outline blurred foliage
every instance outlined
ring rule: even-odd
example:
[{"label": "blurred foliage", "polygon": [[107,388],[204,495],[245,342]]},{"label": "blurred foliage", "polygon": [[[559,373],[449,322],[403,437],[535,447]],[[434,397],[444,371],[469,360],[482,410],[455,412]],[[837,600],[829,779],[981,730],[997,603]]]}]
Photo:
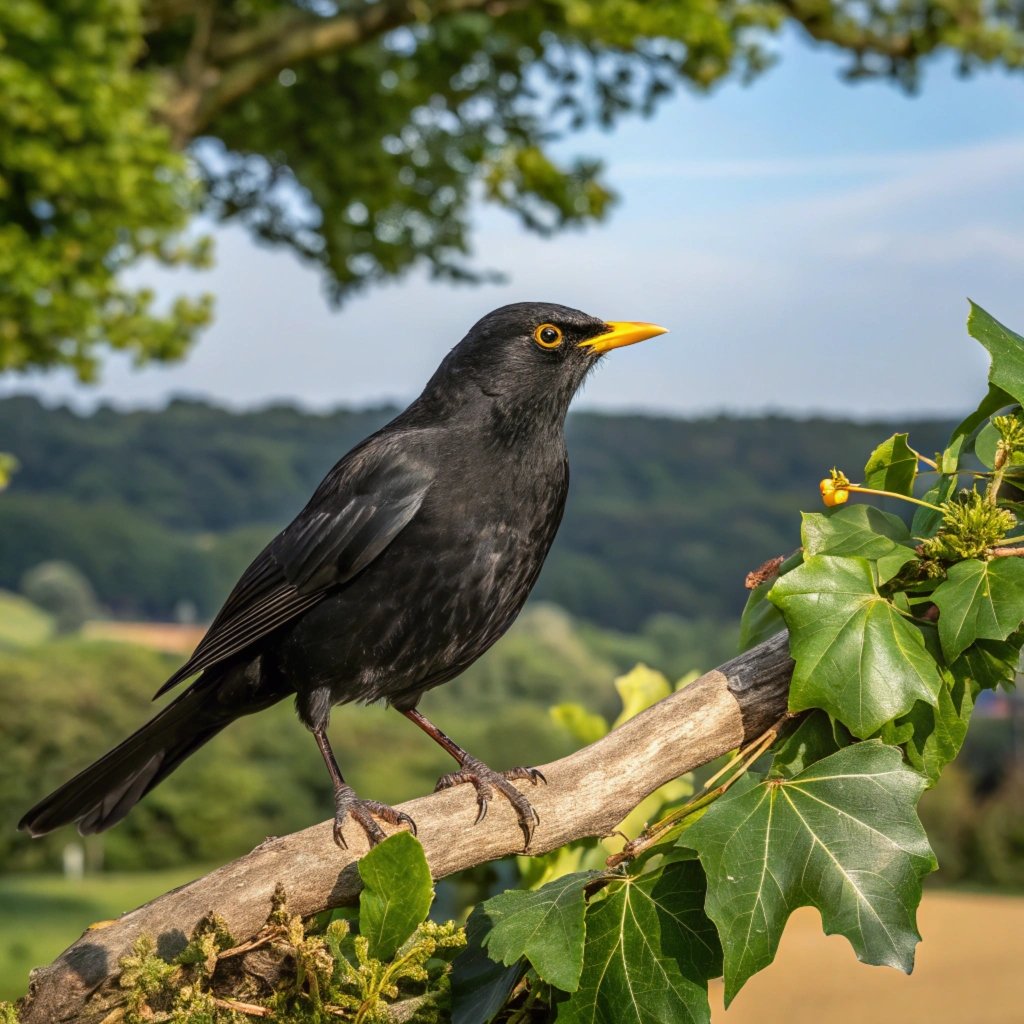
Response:
[{"label": "blurred foliage", "polygon": [[421,265],[436,277],[473,281],[489,275],[469,258],[471,205],[480,198],[508,211],[530,230],[547,233],[605,217],[613,199],[594,160],[558,158],[556,141],[586,126],[610,127],[626,115],[645,115],[680,87],[705,91],[729,74],[749,80],[772,62],[772,36],[788,24],[848,55],[848,78],[885,77],[913,89],[924,57],[952,50],[965,72],[985,63],[1016,69],[1024,62],[1021,7],[978,0],[685,0],[510,0],[440,0],[433,4],[386,0],[63,0],[7,0],[0,11],[0,289],[0,371],[67,365],[88,378],[103,347],[127,350],[140,360],[179,357],[210,312],[208,299],[177,299],[169,309],[156,310],[150,291],[125,285],[121,273],[148,256],[169,264],[206,264],[210,248],[204,240],[182,241],[181,232],[198,208],[220,221],[240,221],[259,239],[288,247],[320,272],[332,301]]},{"label": "blurred foliage", "polygon": [[[192,602],[202,617],[211,617],[243,569],[271,535],[296,513],[338,456],[394,414],[386,408],[313,414],[282,406],[238,414],[198,402],[174,401],[165,410],[122,413],[103,407],[84,417],[64,408],[48,409],[31,397],[0,400],[0,439],[23,465],[0,504],[0,587],[15,588],[23,572],[42,561],[56,558],[73,564],[91,581],[100,601],[117,615],[169,619],[180,602]],[[585,413],[570,415],[567,431],[574,472],[565,519],[534,594],[536,599],[553,601],[585,620],[622,633],[613,643],[633,648],[614,663],[620,672],[643,660],[677,677],[694,665],[687,657],[694,644],[716,657],[700,663],[717,663],[733,649],[734,621],[745,601],[744,576],[764,559],[793,550],[790,522],[795,511],[816,503],[820,466],[842,459],[854,463],[890,425],[781,418],[680,420]],[[944,439],[948,425],[921,421],[913,427],[922,451],[934,450]],[[692,621],[683,639],[678,618]]]},{"label": "blurred foliage", "polygon": [[43,643],[53,634],[54,624],[52,618],[23,597],[0,590],[0,651],[16,647],[33,646]]},{"label": "blurred foliage", "polygon": [[[86,840],[87,860],[114,870],[152,869],[186,863],[224,860],[246,851],[268,835],[285,834],[326,817],[332,806],[331,786],[314,743],[287,703],[237,723],[194,756],[109,833]],[[14,830],[14,824],[31,804],[141,724],[154,710],[148,699],[177,663],[173,658],[128,645],[63,639],[38,647],[0,648],[0,712],[7,752],[0,762],[0,871],[57,867],[63,846],[76,838],[67,830],[33,842]],[[616,647],[614,634],[604,638],[601,653],[589,644],[568,616],[558,609],[537,605],[526,612],[495,648],[457,680],[428,694],[421,707],[464,746],[497,766],[544,762],[569,752],[577,744],[549,717],[548,706],[562,699],[614,718],[620,705],[612,681],[632,647]],[[364,795],[395,803],[430,790],[436,777],[451,768],[450,759],[394,712],[381,708],[338,708],[332,719],[332,740],[347,778]],[[710,664],[711,654],[694,649],[692,665]],[[467,825],[476,812],[471,800],[466,801]]]},{"label": "blurred foliage", "polygon": [[52,617],[57,633],[74,633],[98,614],[96,599],[90,583],[78,569],[68,563],[57,561],[46,561],[27,571],[21,582],[21,589],[26,598],[44,612]]},{"label": "blurred foliage", "polygon": [[206,243],[182,244],[178,236],[197,207],[200,191],[186,160],[171,149],[168,131],[153,119],[153,78],[136,67],[143,50],[142,27],[136,0],[64,0],[56,5],[37,0],[6,0],[0,7],[0,212],[0,372],[70,365],[83,380],[93,376],[98,346],[127,351],[139,360],[176,358],[182,354],[197,328],[208,320],[210,300],[178,298],[168,310],[156,310],[152,291],[127,285],[120,274],[146,256],[167,264],[202,264],[208,255]]}]

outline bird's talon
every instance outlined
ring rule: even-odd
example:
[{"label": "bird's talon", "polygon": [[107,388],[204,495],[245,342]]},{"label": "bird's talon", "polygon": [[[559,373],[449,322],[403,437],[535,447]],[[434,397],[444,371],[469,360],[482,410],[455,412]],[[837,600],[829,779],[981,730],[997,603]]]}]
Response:
[{"label": "bird's talon", "polygon": [[473,825],[479,825],[487,816],[489,804],[489,800],[485,798],[478,799],[478,813]]}]

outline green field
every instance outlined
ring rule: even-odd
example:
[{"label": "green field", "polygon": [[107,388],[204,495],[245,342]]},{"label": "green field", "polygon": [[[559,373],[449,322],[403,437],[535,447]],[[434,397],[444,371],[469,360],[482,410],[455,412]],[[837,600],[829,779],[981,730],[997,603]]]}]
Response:
[{"label": "green field", "polygon": [[50,961],[92,923],[113,918],[175,887],[202,875],[206,868],[185,867],[160,872],[111,874],[74,881],[59,876],[18,874],[0,878],[0,1000],[18,998],[26,992],[30,969]]},{"label": "green field", "polygon": [[24,598],[11,592],[0,590],[0,649],[39,645],[49,638],[53,630],[53,623],[51,617]]}]

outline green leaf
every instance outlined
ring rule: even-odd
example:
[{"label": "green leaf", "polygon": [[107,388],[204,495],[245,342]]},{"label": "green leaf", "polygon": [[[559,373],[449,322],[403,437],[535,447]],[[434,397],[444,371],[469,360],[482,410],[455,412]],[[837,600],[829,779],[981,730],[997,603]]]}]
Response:
[{"label": "green leaf", "polygon": [[972,301],[968,322],[968,332],[988,350],[991,356],[991,364],[988,377],[990,384],[1000,388],[1019,403],[1024,403],[1024,338],[1010,330]]},{"label": "green leaf", "polygon": [[[975,443],[975,452],[978,459],[987,469],[994,469],[998,445],[1002,439],[1002,435],[993,423],[989,422],[978,432]],[[1006,470],[1008,474],[1014,473],[1014,467],[1024,466],[1024,452],[1013,450],[1006,461]]]},{"label": "green leaf", "polygon": [[860,738],[870,736],[889,721],[910,711],[918,698],[934,705],[942,682],[935,661],[927,652],[922,634],[876,591],[870,564],[866,559],[818,555],[808,558],[802,566],[776,582],[769,599],[781,609],[790,630],[790,649],[796,663],[790,690],[789,708],[794,711],[821,707]]},{"label": "green leaf", "polygon": [[950,441],[941,457],[940,470],[946,474],[953,474],[958,469],[962,456],[970,452],[974,438],[978,431],[993,414],[1014,403],[1012,397],[1000,388],[990,384],[988,391],[976,410],[964,419],[953,431]]},{"label": "green leaf", "polygon": [[[768,596],[778,576],[756,586],[749,594],[740,622],[739,651],[745,651],[770,638],[785,628],[785,622],[780,611],[768,600]],[[803,551],[797,551],[784,561],[780,567],[778,575],[780,577],[800,565],[803,560]]]},{"label": "green leaf", "polygon": [[770,778],[790,778],[850,743],[849,733],[838,723],[834,723],[825,711],[815,710],[803,718],[792,732],[782,740],[774,752],[769,774]]},{"label": "green leaf", "polygon": [[497,963],[488,956],[483,947],[483,938],[491,928],[482,905],[474,909],[466,924],[467,946],[454,960],[451,973],[452,1024],[489,1024],[502,1008],[515,986],[529,968],[526,961],[521,959],[508,966]]},{"label": "green leaf", "polygon": [[875,448],[868,459],[864,473],[864,486],[905,495],[913,495],[913,489],[917,474],[918,457],[908,445],[908,433],[894,435]]},{"label": "green leaf", "polygon": [[948,570],[947,579],[938,586],[931,597],[939,610],[938,630],[944,656],[950,664],[977,639],[1004,640],[1019,627],[1024,619],[1024,564],[1018,558],[996,558],[988,562],[973,559],[954,564]]},{"label": "green leaf", "polygon": [[773,961],[787,917],[797,908],[807,904],[820,910],[825,933],[846,935],[861,961],[912,970],[917,934],[915,915],[921,894],[921,879],[937,865],[914,809],[925,781],[904,765],[899,750],[874,740],[843,748],[790,779],[756,782],[750,775],[741,780],[684,833],[679,842],[696,850],[708,876],[707,911],[717,926],[725,952],[725,993],[727,1006],[748,978]]},{"label": "green leaf", "polygon": [[993,689],[1000,685],[1009,688],[1013,686],[1019,667],[1022,637],[1019,631],[1004,642],[994,641],[979,641],[967,649],[952,666],[953,672],[972,680],[980,689]]},{"label": "green leaf", "polygon": [[710,1017],[706,980],[720,973],[721,953],[715,929],[704,912],[705,890],[704,872],[696,861],[674,862],[655,872],[623,880],[606,897],[591,904],[586,915],[587,938],[579,989],[558,1007],[557,1024],[708,1024]]},{"label": "green leaf", "polygon": [[880,738],[887,743],[897,743],[903,746],[909,763],[928,779],[930,786],[936,783],[943,768],[958,755],[966,735],[978,688],[974,682],[966,676],[950,672],[945,677],[936,708],[919,701],[910,712],[881,730]]},{"label": "green leaf", "polygon": [[410,832],[397,832],[371,849],[357,864],[364,887],[360,895],[359,933],[368,939],[370,956],[387,962],[426,918],[433,899],[433,887],[431,875],[422,847]]},{"label": "green leaf", "polygon": [[[914,537],[925,537],[933,535],[942,524],[942,514],[934,509],[917,506],[911,524],[911,532]],[[933,505],[939,505],[943,502],[949,500],[958,490],[958,478],[954,475],[940,477],[935,486],[930,488],[921,499]]]},{"label": "green leaf", "polygon": [[602,872],[586,871],[563,876],[533,891],[509,890],[486,901],[482,908],[490,929],[481,938],[490,958],[509,966],[523,957],[527,958],[541,979],[564,991],[573,992],[578,988],[583,963],[584,943],[585,888],[604,876]]},{"label": "green leaf", "polygon": [[896,516],[869,505],[852,505],[824,513],[802,513],[801,534],[805,556],[824,554],[863,557],[875,562],[880,582],[885,582],[895,576],[904,565],[916,557],[915,544],[904,522]]}]

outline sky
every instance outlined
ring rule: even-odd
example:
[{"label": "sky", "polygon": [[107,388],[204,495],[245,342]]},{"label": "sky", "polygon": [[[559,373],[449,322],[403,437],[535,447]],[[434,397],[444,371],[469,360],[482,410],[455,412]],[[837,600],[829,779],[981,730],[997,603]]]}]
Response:
[{"label": "sky", "polygon": [[708,96],[680,93],[650,119],[626,120],[609,135],[590,130],[562,144],[562,153],[599,155],[621,200],[605,223],[545,240],[524,233],[508,215],[482,207],[476,218],[476,262],[506,272],[504,284],[472,287],[434,283],[421,274],[373,290],[334,310],[325,301],[317,274],[284,252],[257,247],[240,228],[217,231],[217,269],[202,275],[169,274],[152,278],[162,291],[209,290],[217,299],[217,319],[182,365],[137,370],[117,358],[108,361],[99,387],[84,388],[64,374],[5,381],[2,391],[30,391],[87,407],[101,400],[125,407],[160,405],[173,395],[203,396],[239,409],[284,400],[317,409],[414,398],[444,353],[487,311],[509,301],[544,300],[575,306],[607,319],[655,321],[671,333],[609,356],[577,402],[582,407],[695,415],[773,411],[854,416],[956,415],[974,406],[984,390],[986,361],[964,329],[968,295],[1009,326],[1024,329],[1024,77],[989,71],[961,80],[946,61],[928,66],[919,95],[909,96],[888,83],[843,83],[840,57],[790,38],[783,42],[781,63],[748,87],[730,81]]}]

